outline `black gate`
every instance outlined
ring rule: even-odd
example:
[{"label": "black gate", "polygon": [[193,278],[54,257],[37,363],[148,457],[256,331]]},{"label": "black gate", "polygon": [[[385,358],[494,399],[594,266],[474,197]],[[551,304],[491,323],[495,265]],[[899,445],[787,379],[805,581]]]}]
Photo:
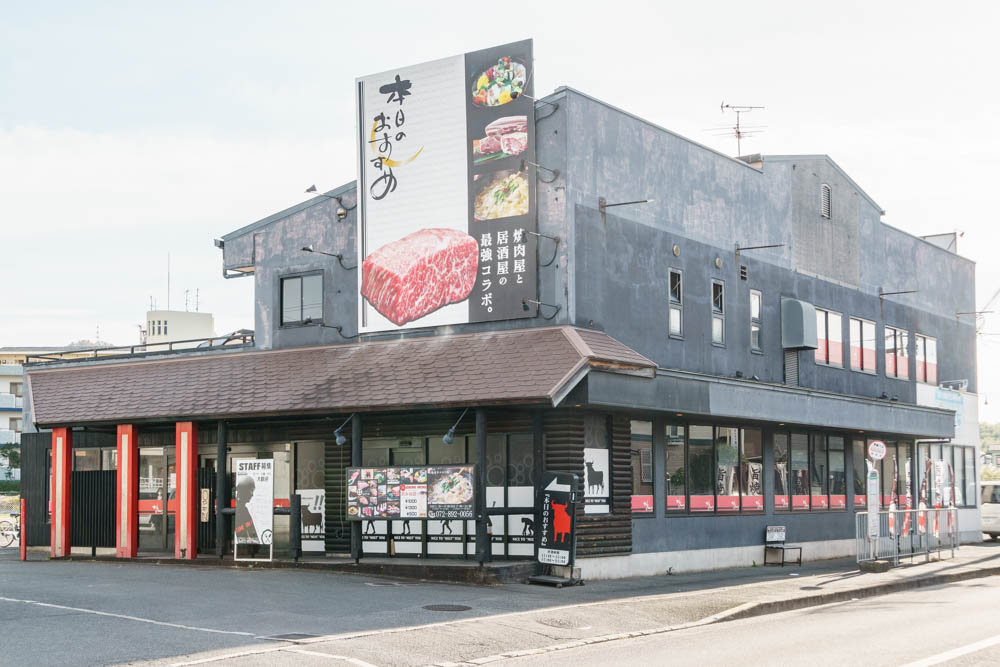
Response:
[{"label": "black gate", "polygon": [[[215,553],[216,545],[216,518],[215,514],[216,490],[216,472],[210,468],[198,468],[198,495],[196,499],[197,527],[197,552],[201,554]],[[207,521],[202,520],[207,517],[202,510],[202,498],[206,488],[209,494]]]},{"label": "black gate", "polygon": [[22,496],[26,501],[26,511],[27,519],[22,526],[28,546],[50,546],[50,526],[48,518],[48,489],[50,484],[48,463],[51,443],[51,433],[45,433],[23,433],[21,437],[21,482]]},{"label": "black gate", "polygon": [[73,471],[71,483],[71,502],[70,509],[71,531],[71,545],[81,547],[115,547],[116,481],[116,470],[107,471]]}]

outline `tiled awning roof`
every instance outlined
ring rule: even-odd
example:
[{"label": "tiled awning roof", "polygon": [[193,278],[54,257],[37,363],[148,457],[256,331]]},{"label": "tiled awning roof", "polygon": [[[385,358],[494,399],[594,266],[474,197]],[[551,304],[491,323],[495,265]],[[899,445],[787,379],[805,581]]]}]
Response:
[{"label": "tiled awning roof", "polygon": [[127,423],[131,421],[205,419],[487,405],[554,405],[593,368],[653,377],[657,365],[604,333],[565,326],[318,347],[174,357],[169,359],[94,363],[83,366],[41,367],[27,370],[33,421],[41,427],[94,423]]}]

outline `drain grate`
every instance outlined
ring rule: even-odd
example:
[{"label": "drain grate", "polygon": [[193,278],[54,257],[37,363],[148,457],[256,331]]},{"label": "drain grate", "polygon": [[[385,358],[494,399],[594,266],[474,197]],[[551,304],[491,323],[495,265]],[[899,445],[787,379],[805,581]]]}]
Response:
[{"label": "drain grate", "polygon": [[258,639],[280,641],[290,641],[295,642],[318,637],[320,635],[305,633],[301,633],[291,632],[293,633],[288,633],[266,636],[257,637]]},{"label": "drain grate", "polygon": [[452,604],[432,604],[423,606],[423,609],[431,611],[439,611],[456,612],[470,610],[471,606]]}]

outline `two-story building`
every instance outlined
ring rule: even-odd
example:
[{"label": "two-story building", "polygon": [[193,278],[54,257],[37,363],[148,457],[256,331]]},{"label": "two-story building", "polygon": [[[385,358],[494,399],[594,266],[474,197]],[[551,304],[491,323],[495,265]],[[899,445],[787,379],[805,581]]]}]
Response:
[{"label": "two-story building", "polygon": [[[445,558],[531,558],[534,554],[534,509],[541,471],[575,472],[581,481],[577,553],[584,577],[609,577],[761,563],[764,526],[780,522],[808,559],[848,555],[854,550],[855,511],[863,509],[866,443],[877,438],[889,445],[882,469],[886,501],[915,507],[919,494],[933,504],[928,461],[943,460],[953,468],[962,539],[979,540],[974,442],[956,441],[955,410],[918,400],[923,390],[962,385],[943,399],[976,393],[974,264],[948,248],[883,223],[883,209],[829,157],[820,155],[729,157],[568,87],[540,100],[519,99],[534,118],[534,161],[512,169],[532,180],[535,232],[524,236],[536,281],[509,319],[426,326],[366,327],[361,282],[370,253],[358,235],[370,188],[350,182],[216,239],[226,278],[250,278],[255,284],[254,345],[132,358],[30,365],[28,371],[30,420],[47,434],[38,438],[35,481],[52,478],[52,512],[29,521],[29,544],[50,543],[54,556],[69,553],[69,452],[81,445],[118,450],[117,550],[122,557],[168,549],[181,558],[222,547],[216,536],[233,530],[223,514],[194,526],[197,488],[210,488],[215,506],[229,505],[233,458],[257,457],[274,460],[276,506],[301,489],[325,491],[325,552],[361,556]],[[458,463],[477,466],[477,516],[468,521],[347,520],[346,468]],[[177,504],[157,506],[160,534],[137,533],[136,501],[162,488]],[[276,544],[288,529],[276,518]],[[483,267],[485,239],[475,235]]]}]

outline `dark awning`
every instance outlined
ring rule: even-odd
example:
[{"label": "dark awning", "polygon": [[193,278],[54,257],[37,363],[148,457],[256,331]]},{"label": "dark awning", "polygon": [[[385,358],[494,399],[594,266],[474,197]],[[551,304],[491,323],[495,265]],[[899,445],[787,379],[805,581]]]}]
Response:
[{"label": "dark awning", "polygon": [[99,361],[27,370],[32,419],[38,427],[95,423],[126,423],[146,421],[199,420],[240,417],[494,405],[556,405],[592,368],[653,378],[657,365],[604,333],[565,326],[293,349],[188,355],[156,360]]}]

